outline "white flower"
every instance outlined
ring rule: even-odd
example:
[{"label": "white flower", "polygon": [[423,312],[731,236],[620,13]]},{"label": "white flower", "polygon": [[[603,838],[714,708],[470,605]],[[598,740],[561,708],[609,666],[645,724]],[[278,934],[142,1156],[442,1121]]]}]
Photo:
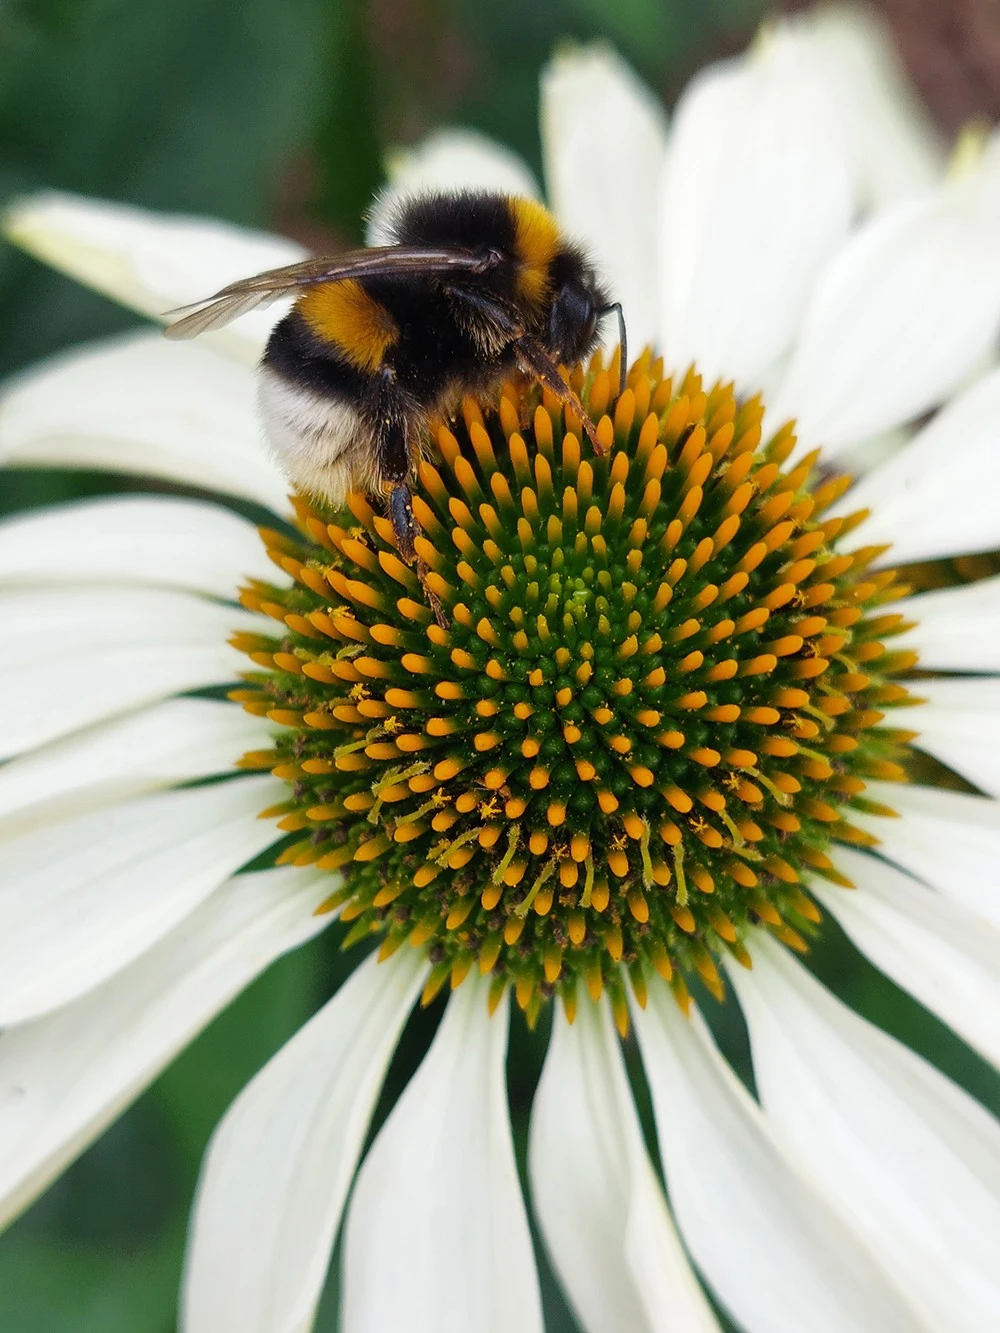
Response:
[{"label": "white flower", "polygon": [[[567,230],[589,244],[624,304],[635,347],[654,339],[672,364],[734,379],[741,394],[767,390],[770,422],[796,415],[803,444],[850,456],[865,475],[837,512],[871,507],[859,540],[894,543],[893,560],[909,562],[1000,547],[1000,372],[989,365],[1000,326],[1000,140],[949,177],[876,29],[861,16],[837,10],[770,30],[747,56],[704,71],[684,94],[669,132],[661,109],[613,55],[599,48],[560,55],[542,80],[546,191]],[[250,524],[215,501],[134,495],[15,516],[0,527],[4,708],[0,786],[0,1218],[20,1211],[106,1126],[207,1021],[274,958],[322,929],[332,917],[314,913],[341,881],[316,866],[237,873],[276,837],[257,813],[286,799],[288,785],[268,774],[184,788],[271,744],[271,723],[191,692],[232,681],[246,664],[226,637],[269,633],[266,617],[233,605],[240,582],[276,577]],[[1000,1133],[981,1107],[928,1063],[845,1007],[762,928],[751,930],[752,972],[726,966],[749,1030],[758,1102],[737,1081],[697,1012],[687,1019],[657,975],[630,1009],[651,1093],[670,1206],[644,1142],[609,1004],[581,996],[572,1025],[559,1005],[532,1116],[529,1169],[533,1207],[551,1260],[587,1333],[718,1328],[688,1255],[718,1302],[749,1333],[979,1332],[1000,1323]],[[858,886],[851,894],[817,877],[808,889],[868,957],[990,1061],[1000,1061],[1000,683],[1000,578],[912,597],[905,645],[921,652],[917,744],[986,794],[872,782],[868,794],[899,811],[896,820],[852,810],[853,825],[881,840],[878,854],[834,844],[835,868]],[[422,950],[405,948],[380,964],[371,957],[247,1087],[218,1128],[202,1176],[182,1302],[184,1333],[287,1333],[308,1329],[389,1058],[429,972]],[[477,971],[455,990],[430,1051],[361,1164],[345,1220],[343,1328],[349,1333],[530,1333],[543,1327],[528,1225],[513,1153],[505,1090],[507,996],[491,1018]],[[163,478],[286,513],[285,490],[258,437],[251,372],[274,316],[256,314],[193,345],[171,345],[150,330],[77,350],[20,377],[0,400],[0,455],[11,465],[89,466]],[[42,257],[152,316],[298,254],[288,243],[212,224],[47,194],[21,201],[7,218],[10,235]],[[525,169],[491,144],[445,133],[394,165],[401,183],[532,185]]]}]

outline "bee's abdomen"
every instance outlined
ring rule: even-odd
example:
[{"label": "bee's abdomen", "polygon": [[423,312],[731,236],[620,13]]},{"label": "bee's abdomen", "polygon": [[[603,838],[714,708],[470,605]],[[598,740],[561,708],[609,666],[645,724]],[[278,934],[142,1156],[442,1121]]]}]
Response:
[{"label": "bee's abdomen", "polygon": [[372,379],[372,374],[350,363],[337,347],[317,336],[296,307],[278,323],[271,333],[262,361],[262,369],[275,372],[285,380],[311,393],[336,400],[357,401],[365,396]]},{"label": "bee's abdomen", "polygon": [[368,487],[372,479],[371,449],[365,446],[370,434],[360,410],[373,377],[326,353],[295,310],[275,326],[266,349],[259,373],[258,401],[269,444],[283,472],[301,491],[340,503],[349,489]]}]

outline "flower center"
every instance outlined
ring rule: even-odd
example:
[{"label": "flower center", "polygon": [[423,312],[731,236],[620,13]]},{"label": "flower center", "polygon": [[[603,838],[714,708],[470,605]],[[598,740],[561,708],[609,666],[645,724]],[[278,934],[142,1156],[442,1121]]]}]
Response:
[{"label": "flower center", "polygon": [[431,965],[424,1000],[478,968],[492,974],[494,999],[510,984],[531,1021],[554,992],[572,1008],[580,979],[594,998],[607,990],[622,1025],[627,1022],[622,976],[626,967],[641,998],[648,968],[669,979],[683,1004],[692,973],[721,994],[717,957],[727,952],[746,964],[749,927],[763,924],[790,946],[802,949],[821,916],[803,883],[815,874],[845,885],[829,854],[832,841],[871,841],[850,823],[851,809],[884,810],[863,797],[866,778],[898,779],[912,733],[882,726],[886,709],[910,701],[896,675],[914,666],[915,654],[885,647],[905,622],[880,608],[905,592],[891,571],[869,571],[883,547],[840,552],[836,544],[863,516],[822,518],[847,481],[814,482],[815,454],[785,470],[796,437],[790,424],[761,446],[761,400],[739,402],[726,384],[704,391],[695,372],[675,383],[645,354],[631,371],[627,391],[613,402],[611,373],[596,360],[572,380],[607,452],[597,457],[552,397],[509,385],[490,405],[466,400],[459,420],[435,429],[436,458],[420,467],[418,572],[397,557],[390,523],[357,494],[349,499],[354,524],[296,498],[299,537],[264,531],[269,553],[294,582],[289,589],[254,582],[241,600],[278,621],[276,637],[235,636],[259,667],[233,697],[280,726],[273,749],[245,757],[290,782],[279,827],[301,834],[280,859],[344,872],[330,900],[352,924],[349,940],[381,934],[384,956],[406,943],[426,948]]}]

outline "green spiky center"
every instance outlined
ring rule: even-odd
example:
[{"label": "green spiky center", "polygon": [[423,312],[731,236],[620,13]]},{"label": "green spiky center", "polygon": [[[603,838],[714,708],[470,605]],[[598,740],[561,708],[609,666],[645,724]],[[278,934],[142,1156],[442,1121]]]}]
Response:
[{"label": "green spiky center", "polygon": [[822,516],[844,485],[813,483],[815,457],[784,469],[796,439],[789,425],[761,446],[761,402],[737,402],[729,385],[704,391],[694,372],[675,384],[646,356],[633,368],[625,394],[612,402],[610,374],[596,363],[574,383],[607,451],[599,456],[552,399],[509,386],[489,405],[467,401],[455,422],[437,427],[415,500],[420,571],[398,558],[389,523],[360,496],[351,496],[352,519],[297,501],[299,536],[264,532],[269,551],[292,585],[251,584],[242,601],[279,622],[274,636],[236,636],[258,667],[234,697],[279,725],[273,749],[246,757],[289,781],[289,799],[273,812],[296,838],[282,859],[342,872],[331,894],[355,939],[381,934],[385,954],[406,942],[425,948],[432,964],[425,998],[477,967],[493,976],[496,995],[510,983],[530,1018],[557,991],[572,1004],[580,980],[623,1010],[622,966],[640,990],[649,967],[671,979],[682,1001],[692,972],[719,990],[718,954],[747,961],[747,929],[762,923],[792,947],[802,947],[820,915],[803,882],[812,874],[842,882],[829,855],[833,840],[864,841],[850,822],[851,808],[876,809],[863,795],[866,778],[898,779],[910,733],[884,726],[885,710],[910,701],[897,677],[915,658],[885,645],[904,623],[881,607],[903,592],[890,571],[870,572],[880,548],[837,550],[855,519]]}]

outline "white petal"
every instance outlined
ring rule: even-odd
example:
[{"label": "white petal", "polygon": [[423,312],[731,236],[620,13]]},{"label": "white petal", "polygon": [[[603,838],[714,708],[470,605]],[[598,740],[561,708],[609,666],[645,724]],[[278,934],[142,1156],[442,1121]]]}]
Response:
[{"label": "white petal", "polygon": [[141,333],[104,341],[53,358],[7,384],[0,396],[0,460],[11,464],[105,469],[161,477],[181,484],[226,492],[263,503],[278,512],[284,509],[287,486],[267,454],[255,408],[253,376],[246,367],[218,356],[200,343],[169,343],[155,333]]},{"label": "white petal", "polygon": [[18,514],[0,524],[0,584],[50,582],[61,584],[83,582],[151,583],[185,588],[233,601],[240,583],[251,577],[274,582],[282,577],[268,558],[253,524],[224,508],[199,501],[143,496],[115,496]]},{"label": "white petal", "polygon": [[[542,1333],[542,1317],[530,1237],[514,1159],[505,1083],[508,1012],[506,1000],[492,1018],[486,1012],[486,982],[474,974],[454,993],[429,1052],[376,1139],[359,1173],[350,1205],[345,1236],[342,1329],[350,1333]],[[391,1255],[391,1276],[385,1266]]]},{"label": "white petal", "polygon": [[851,140],[863,203],[878,208],[933,185],[943,172],[946,157],[942,140],[914,89],[910,86],[888,31],[872,8],[851,3],[818,6],[802,19],[804,29],[828,63],[828,75],[834,82],[840,115]]},{"label": "white petal", "polygon": [[914,1332],[921,1324],[839,1214],[829,1207],[776,1135],[714,1046],[699,1014],[688,1020],[679,1012],[668,986],[654,978],[646,1010],[632,1009],[651,1093],[670,1200],[687,1247],[718,1298],[740,1327],[770,1333],[845,1333]]},{"label": "white petal", "polygon": [[996,141],[972,172],[926,197],[902,204],[876,216],[844,245],[822,275],[804,317],[802,329],[785,378],[772,401],[769,417],[776,421],[797,417],[802,449],[821,443],[832,451],[915,418],[943,401],[984,361],[1000,330],[1000,140]]},{"label": "white petal", "polygon": [[837,848],[837,866],[857,885],[855,890],[843,890],[814,880],[810,889],[839,922],[858,948],[879,968],[931,1010],[988,1059],[1000,1064],[1000,932],[957,902],[946,899],[897,868],[853,849]]},{"label": "white petal", "polygon": [[70,1001],[128,965],[195,909],[222,881],[276,839],[275,825],[256,816],[288,789],[270,777],[253,778],[163,793],[81,815],[62,823],[4,841],[0,893],[0,1024],[24,1022]]},{"label": "white petal", "polygon": [[794,25],[783,25],[756,46],[745,59],[714,66],[694,79],[678,105],[661,202],[661,278],[667,357],[671,366],[681,371],[694,360],[708,380],[733,378],[742,391],[758,390],[762,373],[788,349],[819,269],[847,231],[854,206],[850,149],[820,60]]},{"label": "white petal", "polygon": [[928,702],[906,713],[906,721],[920,730],[917,745],[959,773],[985,792],[1000,798],[1000,680],[988,678],[966,678],[962,679],[923,679],[914,683],[915,692]]},{"label": "white petal", "polygon": [[[986,672],[1000,670],[1000,576],[965,585],[923,593],[895,604],[893,610],[917,622],[913,629],[890,640],[891,649],[913,648],[920,652],[920,667],[950,671]],[[922,687],[921,682],[915,689],[920,694]]]},{"label": "white petal", "polygon": [[407,948],[380,966],[373,956],[360,965],[334,998],[301,1029],[246,1087],[215,1131],[202,1172],[185,1275],[182,1333],[296,1333],[310,1328],[346,1197],[387,1065],[426,968],[421,953]]},{"label": "white petal", "polygon": [[1000,451],[997,447],[997,422],[1000,417],[1000,369],[983,376],[938,413],[901,451],[863,478],[839,503],[834,512],[847,512],[869,507],[871,515],[858,530],[858,541],[868,544],[894,543],[888,559],[905,562],[991,549],[1000,544],[1000,510],[994,500],[1000,489]]},{"label": "white petal", "polygon": [[62,819],[96,806],[170,785],[233,771],[234,763],[248,750],[269,747],[275,729],[264,720],[247,715],[237,704],[211,700],[183,698],[167,700],[144,710],[94,726],[0,765],[0,837],[22,832],[40,822]]},{"label": "white petal", "polygon": [[0,740],[0,756],[5,757],[174,693],[229,682],[247,667],[247,658],[225,642],[233,630],[267,631],[274,623],[245,611],[172,590],[98,585],[66,591],[54,587],[0,591],[0,624],[3,628],[3,647],[0,651],[0,688],[10,702]]},{"label": "white petal", "polygon": [[423,192],[483,189],[537,198],[539,191],[531,172],[518,156],[505,147],[474,131],[447,128],[433,133],[413,149],[397,149],[390,153],[386,165],[389,185],[377,198],[370,212],[367,230],[368,244],[386,244],[390,238],[390,223],[393,212],[402,198]]},{"label": "white petal", "polygon": [[[305,255],[300,246],[286,239],[212,219],[156,213],[135,207],[52,191],[21,197],[7,211],[3,225],[8,237],[37,257],[124,304],[155,317],[185,303],[200,300],[233,281],[300,260]],[[277,316],[273,308],[247,315],[211,338],[246,361],[257,361]]]},{"label": "white petal", "polygon": [[1000,1128],[981,1106],[928,1063],[837,1001],[772,939],[758,938],[753,945],[754,970],[729,969],[748,1023],[758,1096],[773,1126],[805,1160],[829,1197],[847,1214],[872,1251],[921,1310],[930,1328],[957,1333],[979,1333],[1000,1319],[1000,1274],[996,1262],[996,1239],[1000,1234]]},{"label": "white petal", "polygon": [[[905,449],[916,435],[916,430],[908,425],[867,437],[854,445],[846,446],[837,453],[837,470],[857,480],[867,478],[868,474],[873,472]],[[838,512],[852,512],[851,505],[840,500]],[[852,532],[840,543],[845,547],[855,540]],[[830,512],[834,512],[835,506],[831,506]]]},{"label": "white petal", "polygon": [[315,915],[315,909],[330,892],[331,877],[311,871],[283,869],[236,877],[225,884],[141,959],[82,998],[52,1014],[0,1034],[0,1227],[28,1204],[100,1133],[229,1000],[278,957],[326,927],[333,917]]},{"label": "white petal", "polygon": [[[616,53],[600,44],[559,53],[543,73],[541,88],[541,134],[546,183],[551,206],[569,235],[585,244],[615,299],[621,301],[633,355],[661,337],[656,273],[659,256],[658,192],[666,147],[666,116],[660,102]],[[617,323],[609,319],[604,326],[609,346],[618,342]]]},{"label": "white petal", "polygon": [[532,1110],[529,1161],[533,1200],[548,1250],[583,1330],[593,1333],[712,1333],[719,1328],[683,1251],[644,1144],[619,1045],[607,1008],[583,998],[572,1027],[557,1007],[550,1044]]},{"label": "white petal", "polygon": [[892,819],[851,810],[851,822],[879,838],[878,854],[885,856],[950,899],[962,904],[1000,930],[1000,802],[981,796],[911,784],[869,782],[865,794],[893,808],[899,817]]}]

